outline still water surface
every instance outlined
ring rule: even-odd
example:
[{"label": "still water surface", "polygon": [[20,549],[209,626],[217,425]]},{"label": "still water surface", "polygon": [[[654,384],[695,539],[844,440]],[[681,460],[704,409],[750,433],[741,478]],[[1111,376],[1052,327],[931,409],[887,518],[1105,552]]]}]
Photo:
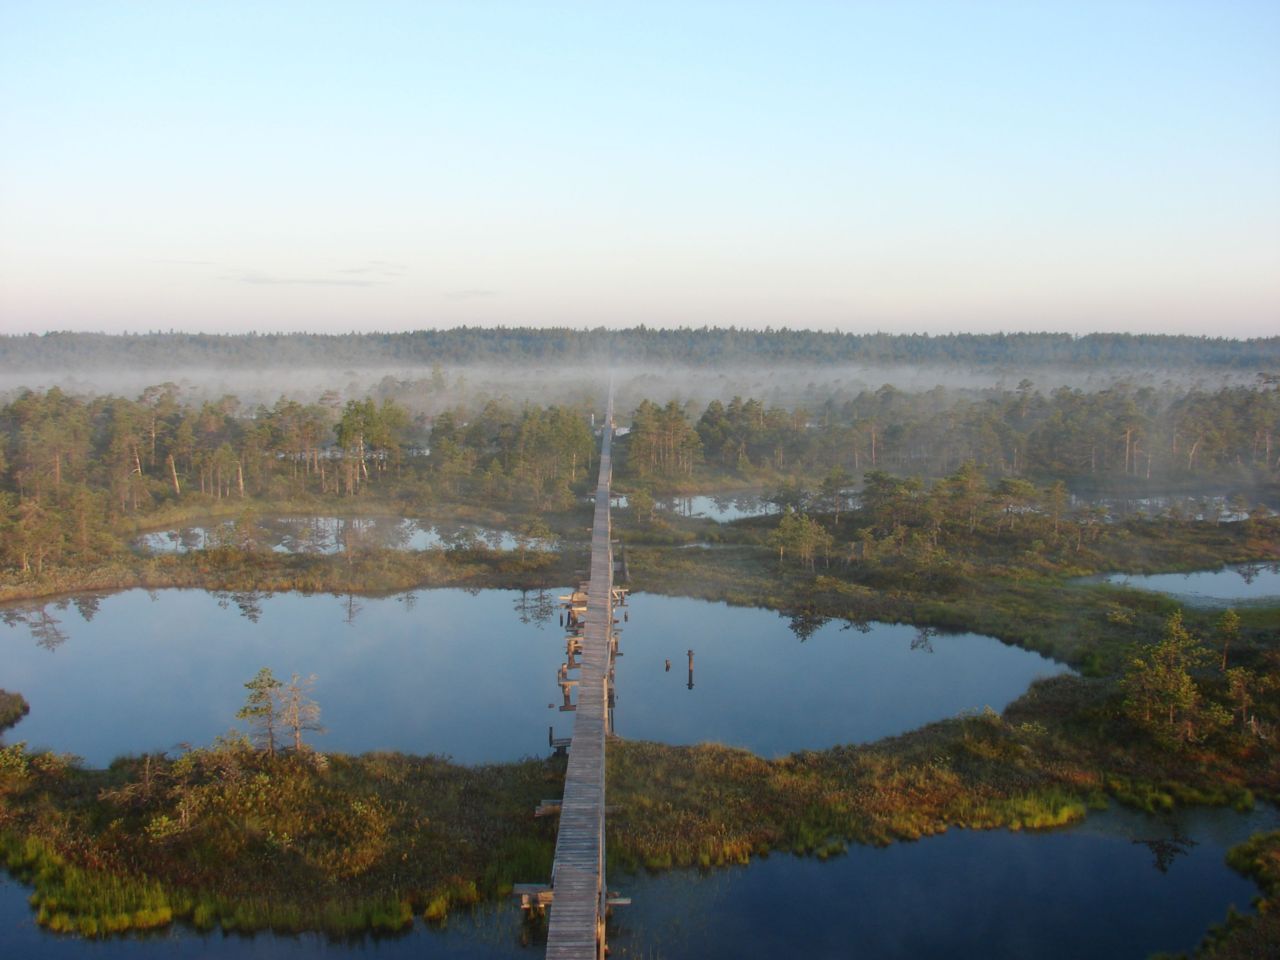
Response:
[{"label": "still water surface", "polygon": [[[1264,808],[1246,816],[1223,811],[1189,811],[1172,818],[1155,818],[1119,810],[1094,815],[1078,827],[1046,833],[952,831],[944,835],[882,848],[857,847],[827,862],[777,855],[729,870],[612,877],[610,885],[632,897],[633,905],[616,910],[609,937],[613,957],[679,960],[792,957],[922,960],[982,957],[991,960],[1076,960],[1140,960],[1155,951],[1190,951],[1211,924],[1223,921],[1230,905],[1246,911],[1257,889],[1224,865],[1225,850],[1254,832],[1280,825],[1275,809]],[[210,958],[354,956],[393,959],[428,956],[456,959],[541,957],[542,946],[521,947],[519,910],[510,905],[489,906],[450,920],[446,930],[430,929],[420,922],[403,937],[332,942],[319,935],[247,937],[197,933],[178,927],[154,937],[94,942],[49,935],[35,927],[25,888],[0,874],[0,955],[55,960],[148,960],[153,957]]]},{"label": "still water surface", "polygon": [[[478,545],[504,551],[517,549],[518,541],[512,532],[463,523],[434,523],[428,520],[394,517],[353,517],[314,516],[255,518],[244,531],[238,531],[236,521],[229,520],[149,532],[134,538],[135,547],[154,553],[182,553],[238,542],[242,536],[249,536],[258,547],[282,553],[305,553],[328,554],[372,548],[411,550],[466,548]],[[549,545],[537,540],[530,540],[530,547],[544,549]]]},{"label": "still water surface", "polygon": [[1102,507],[1109,522],[1134,518],[1155,518],[1166,517],[1182,520],[1196,520],[1213,523],[1235,523],[1248,519],[1251,512],[1258,511],[1270,516],[1277,516],[1277,510],[1271,505],[1257,503],[1248,497],[1228,497],[1220,495],[1175,495],[1140,497],[1118,497],[1104,496],[1082,498],[1072,495],[1071,502],[1074,507],[1089,506]]},{"label": "still water surface", "polygon": [[1280,564],[1241,564],[1210,571],[1145,575],[1109,574],[1104,579],[1107,583],[1168,594],[1195,606],[1224,606],[1235,603],[1262,603],[1280,599]]},{"label": "still water surface", "polygon": [[[568,732],[554,675],[565,651],[553,601],[558,592],[437,590],[384,598],[135,591],[4,610],[9,627],[0,631],[1,685],[27,693],[34,711],[10,735],[104,763],[116,753],[207,742],[230,725],[256,667],[321,675],[315,691],[331,732],[318,742],[323,749],[449,752],[469,762],[545,752],[547,723]],[[1245,909],[1256,890],[1222,864],[1226,847],[1280,821],[1273,809],[1247,816],[1196,812],[1171,822],[1111,810],[1073,829],[1045,834],[963,831],[882,849],[856,847],[827,863],[778,855],[738,869],[612,878],[635,905],[618,912],[612,935],[613,956],[686,958],[797,955],[816,957],[1142,957],[1154,950],[1186,950],[1232,905]],[[679,598],[639,595],[627,606],[618,674],[618,729],[624,736],[680,742],[719,739],[769,753],[878,737],[985,704],[999,709],[1036,677],[1064,667],[985,637],[933,635],[898,626],[789,621],[771,612]],[[536,957],[542,949],[520,946],[518,911],[508,905],[488,906],[437,931],[420,923],[404,937],[334,943],[321,936],[206,936],[179,927],[152,938],[91,942],[49,935],[36,929],[23,886],[0,875],[0,955],[62,958],[365,956]],[[696,651],[691,690],[686,650]]]},{"label": "still water surface", "polygon": [[722,523],[764,514],[777,509],[757,492],[748,491],[743,492],[670,498],[659,503],[662,508],[686,517],[703,517]]},{"label": "still water surface", "polygon": [[[280,677],[317,675],[314,693],[328,732],[314,741],[322,750],[352,752],[380,749],[446,754],[469,764],[546,754],[548,725],[567,736],[572,724],[555,677],[566,651],[555,599],[563,590],[522,594],[518,591],[435,589],[383,598],[297,594],[219,594],[198,590],[131,591],[0,610],[0,686],[24,693],[32,712],[8,736],[79,756],[96,767],[123,753],[175,749],[180,743],[206,744],[233,727],[247,681],[264,665]],[[637,595],[625,610],[617,678],[616,731],[625,737],[674,743],[720,741],[768,755],[878,739],[968,710],[999,709],[1023,693],[1033,679],[1068,669],[1036,654],[975,634],[935,635],[899,625],[793,622],[771,611],[665,596]]]},{"label": "still water surface", "polygon": [[745,868],[703,874],[684,872],[609,880],[633,899],[633,906],[618,911],[611,946],[615,957],[723,958],[795,956],[879,960],[970,957],[1051,960],[1147,957],[1151,952],[1191,950],[1211,924],[1223,921],[1229,904],[1246,911],[1258,890],[1224,865],[1225,850],[1258,830],[1273,829],[1280,821],[1272,807],[1244,816],[1224,811],[1186,811],[1174,819],[1159,819],[1116,809],[1094,815],[1078,827],[1046,833],[954,830],[937,837],[881,848],[857,847],[829,862],[776,855]]},{"label": "still water surface", "polygon": [[[655,500],[655,508],[685,517],[707,518],[721,524],[748,517],[762,515],[778,509],[755,491],[730,491],[716,494],[668,497]],[[625,494],[615,494],[610,498],[614,509],[629,510],[629,500]],[[595,498],[588,498],[589,503]]]}]

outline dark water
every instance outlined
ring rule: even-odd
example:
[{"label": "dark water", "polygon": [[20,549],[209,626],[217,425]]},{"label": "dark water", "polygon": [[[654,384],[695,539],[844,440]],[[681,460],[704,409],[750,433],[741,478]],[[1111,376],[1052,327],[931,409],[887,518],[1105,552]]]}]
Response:
[{"label": "dark water", "polygon": [[1217,810],[1184,813],[1174,822],[1116,810],[1093,816],[1077,828],[1047,833],[953,831],[920,841],[881,848],[857,847],[828,862],[776,855],[745,868],[702,874],[692,872],[632,878],[610,877],[610,886],[633,898],[633,905],[617,911],[611,946],[615,957],[727,958],[752,957],[864,958],[868,960],[915,960],[971,957],[1050,960],[1146,957],[1150,952],[1192,949],[1211,924],[1222,921],[1230,904],[1245,911],[1258,890],[1224,865],[1225,850],[1257,830],[1274,828],[1280,818],[1269,808],[1245,817]]},{"label": "dark water", "polygon": [[[278,552],[333,554],[349,549],[355,550],[371,548],[418,550],[482,545],[497,550],[515,550],[519,543],[512,532],[468,524],[433,523],[427,520],[393,517],[365,517],[351,518],[318,516],[257,518],[251,523],[248,533],[260,547]],[[236,542],[240,535],[233,519],[206,525],[193,525],[142,534],[134,540],[136,546],[156,553],[173,552],[181,553]],[[548,545],[540,541],[531,541],[531,547],[546,549]]]},{"label": "dark water", "polygon": [[[0,687],[24,693],[32,711],[8,736],[104,765],[121,753],[174,749],[180,743],[206,744],[233,727],[248,681],[264,665],[284,680],[294,673],[318,676],[314,691],[328,733],[313,741],[322,750],[352,752],[380,749],[449,754],[468,764],[546,754],[548,725],[564,736],[572,729],[555,676],[566,652],[554,600],[563,590],[534,593],[440,589],[386,598],[211,593],[197,590],[133,591],[2,611],[10,626],[0,629]],[[968,710],[1001,709],[1035,679],[1067,668],[1029,652],[974,634],[932,636],[900,625],[792,622],[771,611],[644,594],[633,597],[622,626],[616,726],[623,737],[678,743],[721,741],[768,755],[881,738]],[[688,649],[695,651],[693,689],[689,687]]]},{"label": "dark water", "polygon": [[[1046,833],[952,831],[944,835],[882,848],[857,847],[827,862],[776,855],[733,870],[610,877],[610,886],[633,898],[632,906],[617,908],[609,930],[613,957],[682,960],[795,957],[918,960],[982,957],[991,960],[1141,959],[1153,952],[1191,950],[1211,924],[1223,920],[1230,905],[1246,911],[1257,889],[1223,864],[1226,849],[1256,831],[1275,828],[1280,820],[1271,808],[1245,816],[1222,811],[1194,811],[1170,820],[1114,810],[1092,816],[1082,826]],[[542,956],[541,946],[520,947],[518,909],[506,904],[452,919],[444,931],[418,924],[405,937],[333,943],[318,935],[247,937],[199,934],[177,927],[155,938],[93,942],[42,933],[34,924],[24,888],[0,874],[0,955],[7,957],[92,958],[369,956],[373,957],[530,958]]]},{"label": "dark water", "polygon": [[1227,606],[1233,604],[1261,603],[1280,599],[1280,564],[1241,564],[1210,571],[1145,575],[1109,574],[1104,579],[1107,583],[1168,594],[1192,605],[1201,606]]}]

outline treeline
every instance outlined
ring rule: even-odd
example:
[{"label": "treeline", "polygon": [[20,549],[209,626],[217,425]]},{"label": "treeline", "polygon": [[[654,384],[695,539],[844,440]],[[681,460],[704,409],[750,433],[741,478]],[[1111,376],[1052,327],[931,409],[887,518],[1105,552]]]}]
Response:
[{"label": "treeline", "polygon": [[349,399],[328,393],[312,404],[283,398],[271,406],[244,407],[234,396],[197,404],[183,403],[177,388],[165,383],[132,400],[114,396],[78,398],[55,388],[45,392],[24,391],[0,411],[0,565],[40,575],[50,563],[92,561],[121,546],[113,531],[122,519],[137,520],[162,511],[203,510],[224,501],[334,502],[367,494],[420,509],[437,495],[507,501],[539,510],[564,508],[574,502],[573,486],[585,481],[595,452],[587,415],[561,407],[518,407],[495,400],[473,415],[464,410],[447,411],[430,424],[389,400]]},{"label": "treeline", "polygon": [[309,405],[283,398],[273,406],[245,409],[234,395],[192,406],[180,401],[178,387],[166,384],[147,389],[136,401],[114,396],[79,398],[54,388],[44,393],[25,391],[0,409],[6,488],[20,498],[40,501],[81,485],[105,492],[114,511],[137,510],[169,491],[175,499],[192,490],[216,499],[237,495],[289,494],[311,489],[319,493],[354,493],[377,475],[397,469],[416,431],[407,413],[389,400],[379,405],[369,398],[343,402],[332,393]]},{"label": "treeline", "polygon": [[1280,336],[1248,340],[1162,335],[1100,333],[1081,336],[1053,333],[970,334],[860,334],[783,329],[693,328],[658,329],[641,326],[627,329],[513,328],[462,328],[395,333],[345,334],[190,334],[177,332],[115,335],[67,332],[0,337],[0,369],[15,370],[174,367],[354,367],[391,364],[410,365],[582,361],[707,366],[740,365],[881,364],[1016,368],[1040,366],[1088,367],[1097,365],[1157,369],[1219,368],[1276,373],[1280,368]]},{"label": "treeline", "polygon": [[1107,483],[1186,485],[1216,482],[1245,483],[1274,481],[1280,471],[1280,390],[1271,384],[1215,390],[1118,387],[1092,394],[1064,387],[1044,396],[1026,379],[1014,390],[958,394],[939,388],[923,393],[907,393],[888,386],[812,410],[770,407],[753,398],[713,401],[700,412],[672,403],[660,408],[646,401],[635,412],[624,477],[659,487],[687,482],[700,472],[751,480],[780,475],[823,476],[836,469],[857,476],[871,470],[921,476],[943,477],[969,461],[990,475],[1064,481],[1081,488]]},{"label": "treeline", "polygon": [[[597,448],[587,409],[492,400],[478,407],[453,406],[428,419],[385,396],[345,399],[331,391],[308,403],[289,398],[251,407],[228,395],[215,401],[187,402],[173,384],[161,384],[133,398],[25,391],[0,408],[0,565],[40,574],[50,562],[88,561],[119,548],[119,521],[195,514],[226,502],[325,503],[372,495],[399,512],[443,500],[502,505],[517,512],[565,511],[589,490]],[[967,463],[986,479],[1066,484],[1079,493],[1121,484],[1126,490],[1274,484],[1280,471],[1280,389],[1273,384],[1207,390],[1114,387],[1094,394],[1063,388],[1044,396],[1027,379],[1014,390],[906,393],[887,386],[808,410],[769,406],[754,398],[714,401],[699,411],[669,400],[664,406],[645,400],[634,410],[618,474],[625,487],[652,493],[744,482],[786,489],[788,483],[848,490],[870,473],[935,479],[950,476]]]},{"label": "treeline", "polygon": [[585,415],[562,406],[516,408],[507,401],[490,401],[471,419],[464,410],[446,411],[435,419],[431,433],[430,471],[444,493],[457,497],[479,497],[519,503],[538,510],[563,509],[573,505],[575,485],[585,490],[595,455],[595,440]]}]

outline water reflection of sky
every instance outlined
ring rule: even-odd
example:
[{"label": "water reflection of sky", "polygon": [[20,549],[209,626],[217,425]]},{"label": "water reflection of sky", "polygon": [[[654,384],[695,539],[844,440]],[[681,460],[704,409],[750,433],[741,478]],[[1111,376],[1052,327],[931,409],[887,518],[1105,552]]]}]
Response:
[{"label": "water reflection of sky", "polygon": [[[307,517],[257,518],[252,522],[252,534],[260,546],[277,552],[333,554],[349,549],[354,550],[373,548],[411,550],[481,546],[496,550],[509,551],[518,548],[518,540],[512,532],[464,523],[433,523],[427,520],[393,517],[367,517],[349,518],[322,516]],[[236,542],[236,522],[229,520],[209,525],[194,525],[142,534],[135,539],[135,545],[155,553],[181,553]],[[533,539],[530,548],[545,549],[550,545]]]},{"label": "water reflection of sky", "polygon": [[[284,679],[294,672],[319,676],[314,691],[329,732],[315,742],[325,750],[352,752],[379,749],[448,754],[465,763],[505,760],[547,752],[547,726],[566,736],[571,728],[554,675],[566,652],[551,589],[539,600],[537,593],[440,589],[387,598],[209,593],[195,590],[133,591],[102,597],[7,609],[0,635],[5,687],[23,692],[33,710],[9,736],[83,756],[92,764],[104,764],[117,754],[208,743],[231,727],[245,696],[244,684],[263,665]],[[1038,676],[1060,672],[1066,667],[989,638],[968,634],[930,637],[908,627],[870,624],[864,633],[843,623],[793,623],[775,612],[646,594],[632,599],[623,628],[617,675],[617,731],[625,737],[683,743],[714,740],[772,755],[900,733],[965,710],[1004,707]],[[687,649],[695,650],[694,689],[688,689]]]},{"label": "water reflection of sky", "polygon": [[[753,490],[709,495],[684,496],[658,499],[655,503],[656,508],[687,517],[702,517],[724,523],[747,517],[761,515],[777,509]],[[614,509],[629,509],[628,496],[621,494],[611,496],[611,503]],[[587,500],[593,502],[593,497]]]},{"label": "water reflection of sky", "polygon": [[263,665],[284,679],[294,672],[318,675],[314,694],[329,732],[314,742],[332,752],[392,749],[415,753],[448,753],[467,763],[545,753],[548,689],[562,649],[555,624],[520,623],[513,605],[521,594],[504,590],[477,597],[460,590],[438,590],[391,598],[354,598],[290,593],[271,596],[213,594],[195,590],[129,591],[104,598],[89,623],[74,609],[43,608],[45,616],[59,617],[66,640],[52,651],[33,642],[29,629],[2,630],[4,687],[21,691],[31,704],[31,713],[8,737],[81,755],[99,765],[120,752],[171,749],[181,742],[205,744],[232,727],[245,695],[244,683]]},{"label": "water reflection of sky", "polygon": [[[1207,495],[1130,498],[1103,497],[1095,498],[1072,497],[1071,502],[1076,508],[1097,507],[1104,511],[1105,518],[1112,521],[1141,517],[1151,518],[1172,517],[1210,522],[1232,523],[1247,519],[1251,511],[1261,509],[1269,516],[1276,516],[1278,512],[1274,507],[1250,503],[1243,509],[1231,498]],[[704,517],[721,523],[779,511],[776,506],[755,490],[670,498],[658,501],[659,508],[688,517]],[[858,493],[848,493],[849,505],[856,507],[859,501]],[[617,506],[626,507],[626,497],[614,498]]]},{"label": "water reflection of sky", "polygon": [[1073,505],[1098,506],[1105,510],[1109,519],[1125,519],[1133,517],[1157,518],[1162,517],[1210,522],[1233,523],[1248,519],[1251,512],[1260,509],[1268,516],[1277,516],[1277,510],[1272,506],[1256,503],[1247,498],[1242,499],[1216,495],[1197,496],[1159,496],[1126,498],[1120,497],[1072,498]]},{"label": "water reflection of sky", "polygon": [[770,511],[774,507],[757,493],[743,493],[739,494],[703,495],[673,498],[659,503],[663,508],[687,517],[704,517],[719,522],[730,522],[741,518],[761,515]]},{"label": "water reflection of sky", "polygon": [[1280,597],[1280,564],[1242,564],[1211,571],[1146,575],[1110,574],[1105,579],[1108,583],[1172,595],[1193,603],[1210,604],[1221,604],[1233,602],[1259,602]]},{"label": "water reflection of sky", "polygon": [[[618,666],[617,730],[623,736],[674,743],[717,741],[771,756],[847,742],[865,742],[915,729],[929,722],[989,706],[998,711],[1022,694],[1035,678],[1063,672],[1068,668],[1037,655],[976,634],[929,635],[907,625],[868,624],[865,633],[840,620],[799,626],[814,631],[802,642],[787,619],[773,612],[691,599],[634,594],[620,640],[624,656]],[[694,690],[688,690],[688,649],[694,649]]]}]

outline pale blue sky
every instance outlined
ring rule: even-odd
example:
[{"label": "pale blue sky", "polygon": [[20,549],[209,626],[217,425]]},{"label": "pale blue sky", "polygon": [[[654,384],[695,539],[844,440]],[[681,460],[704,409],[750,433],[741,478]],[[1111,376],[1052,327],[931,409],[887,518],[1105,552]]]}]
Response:
[{"label": "pale blue sky", "polygon": [[1280,334],[1280,1],[1260,2],[726,2],[209,2],[0,0],[0,330],[384,330],[459,325],[768,325],[863,331],[1127,330],[1246,336]]}]

